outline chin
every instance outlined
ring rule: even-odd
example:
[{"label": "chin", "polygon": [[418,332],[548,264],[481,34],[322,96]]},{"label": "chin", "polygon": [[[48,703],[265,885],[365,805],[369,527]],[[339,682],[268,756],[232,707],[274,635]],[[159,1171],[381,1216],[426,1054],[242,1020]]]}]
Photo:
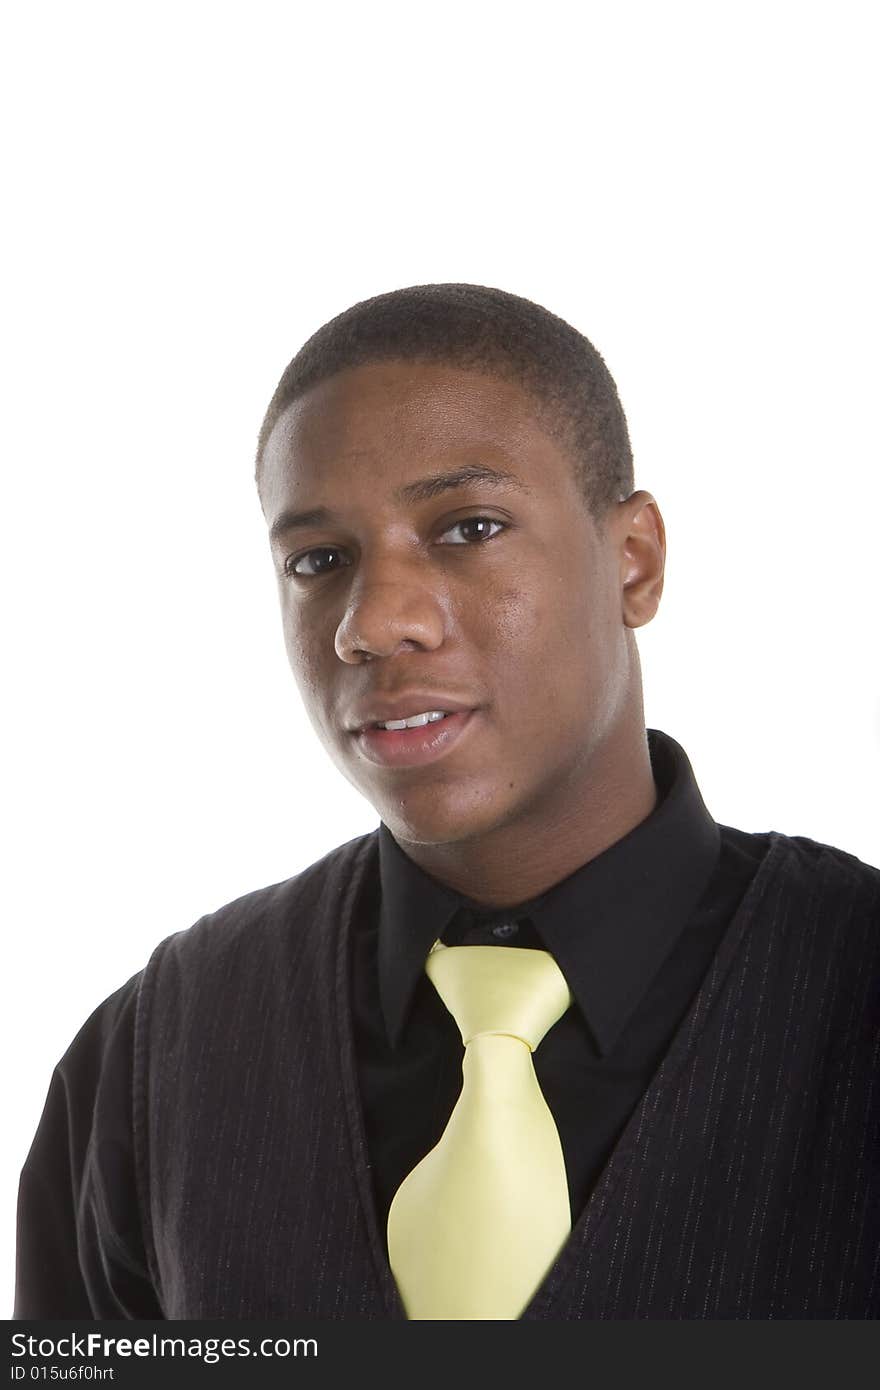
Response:
[{"label": "chin", "polygon": [[417,844],[436,845],[457,843],[478,839],[498,829],[508,818],[499,804],[498,788],[471,789],[470,796],[450,791],[444,795],[444,790],[435,786],[419,792],[414,790],[402,791],[396,798],[386,798],[381,802],[369,797],[396,840]]}]

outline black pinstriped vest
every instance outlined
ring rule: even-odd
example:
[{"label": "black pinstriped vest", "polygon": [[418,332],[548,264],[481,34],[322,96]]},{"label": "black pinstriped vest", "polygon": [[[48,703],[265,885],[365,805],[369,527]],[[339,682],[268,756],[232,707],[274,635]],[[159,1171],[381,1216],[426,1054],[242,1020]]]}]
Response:
[{"label": "black pinstriped vest", "polygon": [[[632,1116],[560,1256],[522,1316],[527,1319],[877,1318],[880,1303],[880,872],[837,849],[773,832],[769,849],[659,1070]],[[374,1208],[357,1084],[349,995],[351,930],[365,874],[375,868],[377,831],[341,846],[294,878],[248,894],[160,944],[143,975],[136,1026],[134,1113],[137,1173],[151,1274],[167,1318],[403,1319]]]}]

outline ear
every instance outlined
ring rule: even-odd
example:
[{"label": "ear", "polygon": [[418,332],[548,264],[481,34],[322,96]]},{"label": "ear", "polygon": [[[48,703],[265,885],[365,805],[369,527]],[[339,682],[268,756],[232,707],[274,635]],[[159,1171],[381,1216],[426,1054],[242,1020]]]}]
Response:
[{"label": "ear", "polygon": [[621,503],[614,521],[620,561],[622,615],[626,627],[637,628],[646,624],[655,616],[663,590],[666,551],[665,528],[662,516],[655,500],[649,492],[640,489]]}]

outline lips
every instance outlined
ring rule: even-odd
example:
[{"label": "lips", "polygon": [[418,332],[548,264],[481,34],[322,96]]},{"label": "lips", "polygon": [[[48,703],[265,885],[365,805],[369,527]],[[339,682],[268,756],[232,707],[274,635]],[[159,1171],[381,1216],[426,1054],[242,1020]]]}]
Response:
[{"label": "lips", "polygon": [[[355,733],[357,747],[366,759],[378,765],[397,767],[413,767],[427,765],[444,757],[466,737],[473,737],[475,727],[479,721],[480,710],[474,708],[451,712],[442,720],[403,730],[389,730],[373,727],[362,728]],[[442,703],[422,706],[424,710],[444,708]],[[384,718],[406,717],[388,714]]]},{"label": "lips", "polygon": [[372,699],[354,707],[345,725],[350,731],[356,733],[380,723],[403,720],[416,714],[443,710],[447,715],[467,712],[477,707],[473,699],[461,698],[445,692],[418,690],[410,690],[394,695],[389,693],[383,696],[377,691]]}]

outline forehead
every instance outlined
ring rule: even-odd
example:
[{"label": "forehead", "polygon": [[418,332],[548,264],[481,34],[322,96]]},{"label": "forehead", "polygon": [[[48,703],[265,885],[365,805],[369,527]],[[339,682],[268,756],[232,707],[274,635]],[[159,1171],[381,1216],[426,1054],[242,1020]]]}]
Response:
[{"label": "forehead", "polygon": [[503,463],[524,475],[561,467],[570,472],[570,463],[550,433],[547,414],[538,401],[519,384],[495,375],[434,363],[395,361],[368,364],[344,370],[317,385],[291,404],[278,419],[267,442],[263,458],[263,473],[267,486],[367,473],[374,484],[385,478],[413,475],[427,463],[455,459],[464,462],[477,458]]}]

